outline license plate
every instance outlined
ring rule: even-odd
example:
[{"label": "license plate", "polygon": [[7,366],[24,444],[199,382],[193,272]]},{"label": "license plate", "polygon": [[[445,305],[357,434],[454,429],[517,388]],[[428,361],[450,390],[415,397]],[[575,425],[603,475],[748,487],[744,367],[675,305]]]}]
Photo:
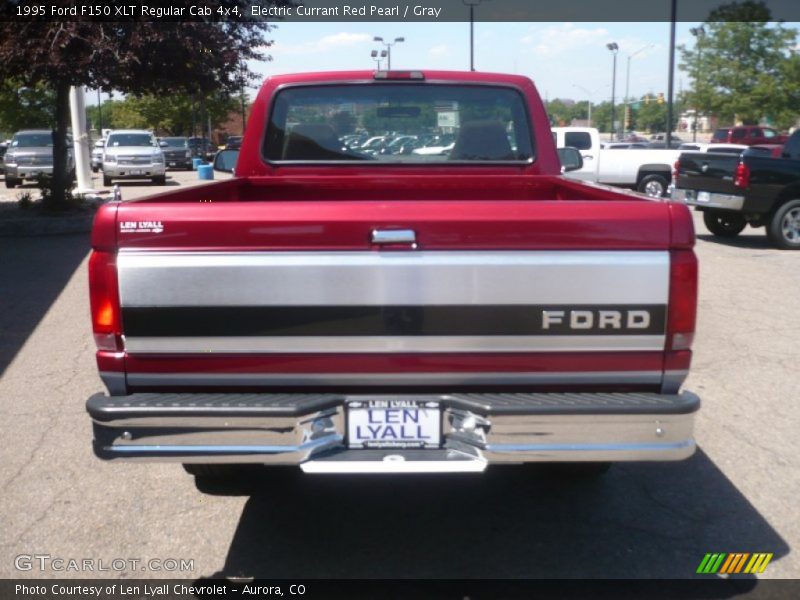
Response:
[{"label": "license plate", "polygon": [[170,161],[169,166],[173,167],[177,165],[176,164],[175,162],[171,162]]},{"label": "license plate", "polygon": [[130,170],[130,174],[133,175],[141,175],[142,173],[142,171],[140,170]]},{"label": "license plate", "polygon": [[710,193],[706,191],[698,191],[696,199],[697,202],[708,203],[710,200]]},{"label": "license plate", "polygon": [[441,429],[440,403],[431,401],[389,400],[374,399],[349,403],[347,408],[348,426],[348,443],[350,448],[436,448],[440,447]]}]

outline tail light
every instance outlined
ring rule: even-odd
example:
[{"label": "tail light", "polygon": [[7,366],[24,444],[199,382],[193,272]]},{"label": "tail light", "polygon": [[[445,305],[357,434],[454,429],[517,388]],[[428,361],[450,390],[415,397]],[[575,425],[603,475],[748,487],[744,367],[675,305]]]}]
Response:
[{"label": "tail light", "polygon": [[119,351],[123,349],[116,263],[116,255],[108,252],[95,251],[90,255],[89,268],[90,302],[93,331],[96,345],[98,350]]},{"label": "tail light", "polygon": [[680,161],[678,158],[674,163],[673,167],[672,176],[672,182],[675,187],[677,187],[678,180],[679,176]]},{"label": "tail light", "polygon": [[670,279],[669,300],[667,324],[667,350],[687,350],[691,348],[695,331],[698,294],[698,266],[696,257],[691,249],[685,250],[673,250],[670,254]]},{"label": "tail light", "polygon": [[734,185],[738,187],[745,188],[749,187],[750,170],[748,166],[744,162],[740,162],[736,169],[734,180]]}]

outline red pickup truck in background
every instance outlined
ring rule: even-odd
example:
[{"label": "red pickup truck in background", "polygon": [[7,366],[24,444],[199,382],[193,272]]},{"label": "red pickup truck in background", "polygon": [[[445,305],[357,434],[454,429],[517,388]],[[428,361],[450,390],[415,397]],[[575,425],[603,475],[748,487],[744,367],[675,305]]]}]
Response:
[{"label": "red pickup truck in background", "polygon": [[788,135],[781,134],[773,128],[760,126],[733,126],[735,127],[719,128],[715,130],[710,143],[727,143],[747,145],[776,144],[785,144],[788,140]]},{"label": "red pickup truck in background", "polygon": [[[684,205],[564,179],[543,104],[531,80],[521,76],[468,72],[357,72],[282,75],[265,80],[253,108],[232,179],[101,207],[94,224],[90,265],[91,313],[100,374],[109,392],[88,399],[96,454],[104,459],[176,461],[197,475],[216,475],[236,463],[293,464],[310,473],[483,471],[490,463],[555,462],[602,466],[611,461],[684,459],[694,453],[693,422],[699,398],[680,389],[689,369],[697,303],[697,271],[691,215]],[[430,152],[372,153],[351,140],[402,134],[406,148],[451,137],[452,144]],[[236,150],[220,152],[215,165],[222,168],[236,157]]]}]

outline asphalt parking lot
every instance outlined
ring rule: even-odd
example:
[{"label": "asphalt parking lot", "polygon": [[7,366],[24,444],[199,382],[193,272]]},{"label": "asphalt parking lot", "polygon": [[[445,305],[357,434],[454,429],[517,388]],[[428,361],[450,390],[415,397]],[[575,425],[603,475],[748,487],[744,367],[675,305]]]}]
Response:
[{"label": "asphalt parking lot", "polygon": [[[701,274],[699,318],[693,369],[686,386],[704,399],[695,429],[700,451],[681,463],[616,465],[603,479],[582,482],[555,479],[536,469],[498,467],[481,476],[319,479],[287,469],[263,476],[249,495],[230,489],[200,491],[178,464],[115,464],[98,461],[91,452],[91,427],[84,409],[85,398],[102,389],[96,370],[89,319],[86,268],[88,235],[0,239],[0,436],[0,531],[0,577],[175,576],[198,578],[215,575],[275,578],[309,577],[690,578],[706,552],[774,552],[763,578],[798,578],[800,471],[798,368],[800,364],[800,254],[771,249],[761,230],[750,230],[732,242],[713,239],[696,218]],[[100,573],[17,570],[15,558],[36,553],[67,559],[188,559],[194,568],[186,572],[122,570]],[[171,185],[197,183],[194,173],[171,173]],[[150,186],[122,185],[126,198],[156,190]]]}]

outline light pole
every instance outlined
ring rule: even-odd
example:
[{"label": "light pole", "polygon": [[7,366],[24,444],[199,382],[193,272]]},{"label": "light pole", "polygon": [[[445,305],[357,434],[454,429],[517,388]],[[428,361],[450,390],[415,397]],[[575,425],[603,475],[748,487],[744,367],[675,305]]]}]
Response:
[{"label": "light pole", "polygon": [[242,134],[244,137],[246,126],[246,115],[245,96],[246,80],[247,68],[246,63],[242,62],[240,65],[241,88],[240,92],[242,124]]},{"label": "light pole", "polygon": [[101,96],[101,92],[98,86],[97,93],[98,118],[97,129],[101,138],[102,136],[102,115]]},{"label": "light pole", "polygon": [[629,92],[630,70],[631,59],[638,54],[651,47],[655,44],[648,44],[635,52],[627,56],[626,78],[625,99],[626,106],[625,117],[625,123],[624,127],[627,132],[629,125],[628,118],[629,110],[627,109],[629,101]]},{"label": "light pole", "polygon": [[381,60],[387,57],[387,51],[385,50],[379,51],[375,50],[371,50],[371,55],[372,59],[377,63],[377,70],[381,71]]},{"label": "light pole", "polygon": [[616,71],[616,61],[619,48],[618,44],[615,41],[610,43],[606,44],[607,49],[612,52],[613,57],[612,78],[611,112],[611,125],[612,141],[615,137],[616,130],[615,127],[615,93]]},{"label": "light pole", "polygon": [[469,7],[470,15],[470,71],[475,71],[474,64],[474,8],[480,4],[482,0],[462,0],[463,4]]},{"label": "light pole", "polygon": [[591,116],[592,110],[592,93],[586,88],[582,86],[577,84],[573,84],[573,86],[581,90],[586,93],[588,101],[588,116],[587,114],[588,127],[592,127],[592,120]]},{"label": "light pole", "polygon": [[391,70],[391,47],[397,43],[405,41],[404,37],[396,37],[393,42],[385,42],[383,38],[379,36],[374,36],[373,41],[377,42],[381,42],[387,49],[387,70]]},{"label": "light pole", "polygon": [[690,33],[696,38],[697,58],[697,68],[694,79],[694,88],[695,95],[694,100],[695,108],[694,106],[693,131],[693,142],[696,142],[697,136],[698,120],[699,116],[698,97],[698,77],[701,66],[702,48],[701,39],[705,37],[706,32],[704,27],[702,25],[698,27],[690,29]]}]

